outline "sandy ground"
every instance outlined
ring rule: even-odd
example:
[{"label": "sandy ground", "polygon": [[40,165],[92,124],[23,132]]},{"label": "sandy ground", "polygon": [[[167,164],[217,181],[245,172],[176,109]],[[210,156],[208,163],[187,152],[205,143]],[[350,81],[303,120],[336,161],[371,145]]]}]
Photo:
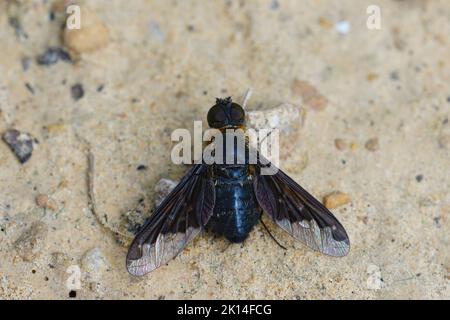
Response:
[{"label": "sandy ground", "polygon": [[[391,0],[377,1],[381,8],[381,30],[368,30],[366,8],[373,1],[270,1],[190,1],[100,0],[80,2],[83,9],[88,11],[94,32],[84,32],[80,38],[63,38],[61,27],[65,19],[62,1],[25,0],[0,0],[0,134],[14,128],[37,139],[31,158],[22,165],[4,141],[0,142],[0,298],[9,299],[84,299],[89,298],[122,299],[224,298],[303,299],[450,298],[449,222],[450,218],[450,64],[449,27],[450,5],[447,1]],[[289,250],[281,250],[259,225],[243,245],[230,245],[208,233],[196,238],[184,252],[166,266],[142,278],[134,278],[125,271],[125,256],[135,223],[153,210],[154,184],[162,178],[179,179],[186,168],[170,163],[171,132],[179,127],[192,128],[192,120],[204,120],[216,96],[240,96],[249,86],[255,89],[249,108],[260,109],[286,101],[303,107],[306,113],[303,123],[293,124],[299,134],[282,139],[281,167],[319,199],[335,190],[347,193],[352,202],[333,210],[348,232],[353,246],[347,258],[333,259],[309,250],[269,223],[272,232]],[[62,59],[51,65],[39,64],[36,59],[52,46],[69,48],[73,62]],[[96,207],[93,211],[88,196],[88,154],[95,156],[94,191]]]}]

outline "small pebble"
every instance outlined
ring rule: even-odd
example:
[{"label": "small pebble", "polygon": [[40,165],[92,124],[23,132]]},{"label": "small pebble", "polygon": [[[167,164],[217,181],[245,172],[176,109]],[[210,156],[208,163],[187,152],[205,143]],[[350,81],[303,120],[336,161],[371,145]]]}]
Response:
[{"label": "small pebble", "polygon": [[135,168],[139,171],[143,171],[148,169],[148,166],[144,165],[140,165]]},{"label": "small pebble", "polygon": [[450,149],[450,134],[446,134],[448,135],[442,135],[442,136],[438,138],[438,144],[441,149]]},{"label": "small pebble", "polygon": [[9,19],[9,23],[12,28],[14,28],[16,35],[20,41],[24,41],[28,39],[28,35],[27,34],[24,30],[21,23],[19,18],[17,17],[10,17]]},{"label": "small pebble", "polygon": [[357,219],[365,224],[367,224],[369,220],[369,217],[367,216],[358,216]]},{"label": "small pebble", "polygon": [[373,152],[378,150],[379,148],[379,139],[377,138],[370,138],[365,144],[365,148],[368,150]]},{"label": "small pebble", "polygon": [[109,269],[109,264],[107,260],[104,256],[101,250],[97,247],[96,247],[86,252],[82,259],[82,266],[83,270],[86,274],[90,282],[91,281],[98,281],[102,278],[102,274]]},{"label": "small pebble", "polygon": [[349,33],[351,28],[351,26],[350,22],[346,20],[341,20],[343,21],[339,21],[336,25],[336,28],[337,32],[343,35],[345,35]]},{"label": "small pebble", "polygon": [[340,138],[336,138],[334,141],[335,147],[339,150],[341,151],[347,148],[347,144],[345,140]]},{"label": "small pebble", "polygon": [[368,81],[372,81],[376,80],[379,77],[378,74],[372,72],[368,74],[367,75],[367,79]]},{"label": "small pebble", "polygon": [[393,80],[399,80],[399,75],[397,71],[392,71],[390,74],[390,78]]},{"label": "small pebble", "polygon": [[43,127],[44,131],[45,129],[47,133],[52,134],[56,134],[61,132],[65,130],[66,127],[64,123],[54,123],[47,125]]},{"label": "small pebble", "polygon": [[70,50],[78,54],[93,52],[106,46],[109,41],[109,31],[107,27],[99,18],[95,13],[86,9],[82,9],[81,16],[82,14],[82,28],[71,30],[65,28],[63,38],[65,46]]},{"label": "small pebble", "polygon": [[30,67],[31,63],[31,59],[28,57],[24,57],[23,59],[22,57],[21,63],[23,71],[28,71]]},{"label": "small pebble", "polygon": [[48,227],[42,222],[37,221],[33,223],[30,228],[24,231],[24,232],[15,243],[15,248],[17,252],[22,259],[26,261],[32,261],[37,258],[40,254],[44,246],[48,231]]},{"label": "small pebble", "polygon": [[272,0],[270,7],[271,10],[275,10],[279,9],[280,5],[278,1],[276,0]]},{"label": "small pebble", "polygon": [[64,61],[71,61],[71,58],[69,53],[63,49],[58,47],[53,47],[48,49],[47,49],[45,53],[37,57],[37,63],[41,65],[51,65],[56,64],[59,60]]},{"label": "small pebble", "polygon": [[144,216],[146,211],[147,212],[148,211],[147,207],[149,206],[145,199],[141,198],[138,202],[137,206],[133,209],[125,213],[124,218],[125,216],[126,228],[127,230],[134,235],[136,235],[141,228],[144,221]]},{"label": "small pebble", "polygon": [[70,257],[66,254],[61,252],[52,252],[50,256],[50,262],[48,265],[50,269],[55,269],[61,276],[63,273],[65,278],[66,274],[67,269],[70,265],[71,261]]},{"label": "small pebble", "polygon": [[178,183],[172,180],[167,179],[163,178],[155,185],[155,206],[158,207],[163,201],[170,192],[175,188]]},{"label": "small pebble", "polygon": [[20,163],[23,164],[28,161],[31,157],[33,150],[35,146],[38,142],[36,138],[27,133],[23,133],[15,129],[10,129],[3,134],[3,139],[5,143],[7,143],[10,148],[14,153],[17,157]]},{"label": "small pebble", "polygon": [[331,193],[324,197],[323,202],[326,208],[331,209],[333,209],[342,206],[351,202],[351,199],[349,195],[345,193],[338,191],[336,191]]},{"label": "small pebble", "polygon": [[165,38],[165,34],[158,23],[154,21],[151,21],[149,24],[149,28],[150,32],[153,36],[155,38],[159,41],[162,42],[164,42]]},{"label": "small pebble", "polygon": [[291,85],[291,91],[296,95],[301,97],[304,103],[313,109],[320,111],[325,109],[328,103],[328,99],[318,92],[316,88],[308,82],[299,79],[295,79]]},{"label": "small pebble", "polygon": [[246,111],[246,120],[248,128],[259,129],[279,129],[287,133],[302,126],[304,121],[304,113],[301,107],[287,103],[283,103],[273,108],[262,110]]},{"label": "small pebble", "polygon": [[47,208],[55,212],[58,210],[56,203],[47,196],[49,195],[41,194],[36,197],[36,204],[41,208]]},{"label": "small pebble", "polygon": [[439,228],[441,227],[441,217],[434,217],[433,220],[436,227]]},{"label": "small pebble", "polygon": [[415,177],[415,178],[417,182],[419,182],[423,181],[423,177],[424,178],[422,174],[420,174]]},{"label": "small pebble", "polygon": [[31,84],[27,82],[26,84],[25,82],[25,86],[29,92],[33,95],[35,95],[35,91]]},{"label": "small pebble", "polygon": [[71,95],[74,100],[77,101],[84,97],[84,89],[82,85],[78,83],[78,84],[73,85],[71,88]]},{"label": "small pebble", "polygon": [[328,30],[332,29],[333,26],[331,22],[325,18],[321,17],[320,17],[318,21],[319,25],[323,28]]}]

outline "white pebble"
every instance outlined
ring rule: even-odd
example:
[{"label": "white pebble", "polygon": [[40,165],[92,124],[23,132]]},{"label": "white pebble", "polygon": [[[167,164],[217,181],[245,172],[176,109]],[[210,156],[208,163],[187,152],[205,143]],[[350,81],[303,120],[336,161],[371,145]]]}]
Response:
[{"label": "white pebble", "polygon": [[87,276],[90,281],[98,281],[102,278],[102,273],[108,270],[109,266],[107,261],[98,247],[97,247],[87,251],[82,260],[82,267],[84,272],[86,272]]},{"label": "white pebble", "polygon": [[336,27],[337,32],[344,35],[348,34],[350,32],[351,26],[350,22],[346,20],[342,20],[337,23],[335,27]]}]

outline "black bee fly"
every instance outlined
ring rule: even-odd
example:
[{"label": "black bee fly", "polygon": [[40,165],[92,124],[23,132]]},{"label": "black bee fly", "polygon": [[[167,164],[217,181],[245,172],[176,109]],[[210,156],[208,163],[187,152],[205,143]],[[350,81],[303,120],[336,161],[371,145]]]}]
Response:
[{"label": "black bee fly", "polygon": [[[247,159],[241,164],[195,164],[145,223],[131,244],[126,259],[126,264],[129,274],[141,276],[165,264],[178,255],[189,242],[203,230],[207,228],[235,243],[243,242],[257,223],[264,212],[280,227],[307,246],[326,255],[338,257],[347,255],[350,249],[349,238],[344,228],[329,210],[280,169],[273,175],[261,175],[261,169],[268,164],[262,160],[259,154],[257,164],[250,164]],[[217,99],[216,103],[209,111],[207,117],[209,126],[224,131],[225,128],[243,128],[245,124],[245,112],[240,105],[228,99]]]}]

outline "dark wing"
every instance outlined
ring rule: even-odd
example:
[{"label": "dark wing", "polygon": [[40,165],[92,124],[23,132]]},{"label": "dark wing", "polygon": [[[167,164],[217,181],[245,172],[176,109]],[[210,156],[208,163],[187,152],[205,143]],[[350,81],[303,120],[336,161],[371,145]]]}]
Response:
[{"label": "dark wing", "polygon": [[350,244],[348,236],[344,228],[329,210],[287,175],[279,169],[274,175],[260,175],[261,167],[267,166],[267,160],[265,165],[258,163],[254,183],[254,189],[259,204],[264,211],[283,229],[296,239],[300,241],[309,247],[324,254],[337,257],[347,255],[350,249]]},{"label": "dark wing", "polygon": [[214,183],[209,174],[208,166],[204,164],[199,164],[190,169],[175,188],[165,199],[141,229],[133,241],[128,251],[126,263],[129,274],[141,276],[165,264],[179,254],[182,250],[205,226],[212,214],[215,201]]}]

